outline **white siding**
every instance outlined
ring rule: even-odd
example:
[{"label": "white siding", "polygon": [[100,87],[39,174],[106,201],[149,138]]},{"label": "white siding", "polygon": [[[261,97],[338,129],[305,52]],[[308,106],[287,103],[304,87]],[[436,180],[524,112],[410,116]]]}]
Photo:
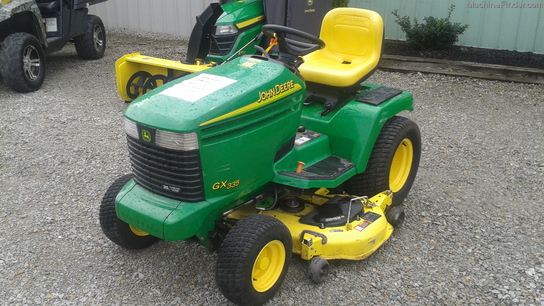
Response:
[{"label": "white siding", "polygon": [[461,37],[458,44],[462,45],[496,49],[501,49],[544,53],[544,0],[439,0],[350,0],[350,6],[371,9],[381,14],[385,22],[385,37],[391,39],[405,39],[405,35],[395,22],[391,12],[397,8],[400,15],[415,18],[422,22],[424,17],[429,16],[444,18],[450,5],[455,5],[456,7],[451,17],[451,21],[469,24],[469,27]]},{"label": "white siding", "polygon": [[111,0],[96,5],[90,6],[90,13],[100,16],[107,28],[126,28],[142,30],[151,32],[173,34],[185,38],[189,37],[197,16],[201,14],[208,5],[213,2],[218,2],[211,0]]},{"label": "white siding", "polygon": [[[350,6],[371,9],[381,14],[384,19],[386,26],[385,37],[391,39],[405,39],[404,34],[394,20],[390,12],[397,8],[401,16],[417,17],[420,21],[426,16],[445,17],[449,6],[455,4],[456,8],[452,15],[451,21],[469,24],[469,28],[460,38],[459,45],[498,49],[503,49],[544,53],[544,0],[437,0],[350,0]],[[161,33],[173,34],[185,38],[189,37],[197,15],[200,15],[209,4],[218,0],[111,0],[90,7],[91,12],[100,16],[104,21],[107,28],[129,28]],[[474,8],[474,5],[498,6],[491,8]],[[528,8],[517,8],[513,6],[522,4]]]}]

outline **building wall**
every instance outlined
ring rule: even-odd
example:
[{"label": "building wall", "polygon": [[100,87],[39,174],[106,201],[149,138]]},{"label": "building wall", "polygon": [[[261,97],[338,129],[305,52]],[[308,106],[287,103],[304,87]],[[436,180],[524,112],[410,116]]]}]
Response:
[{"label": "building wall", "polygon": [[405,39],[405,35],[394,21],[395,17],[390,13],[397,8],[401,16],[416,17],[419,22],[423,22],[423,17],[432,16],[439,18],[445,18],[449,7],[453,3],[456,7],[451,17],[451,21],[469,24],[469,28],[460,36],[459,45],[497,49],[501,49],[544,53],[544,0],[512,0],[506,1],[496,0],[388,0],[350,0],[350,6],[371,9],[380,13],[384,19],[386,29],[385,36],[389,39]]},{"label": "building wall", "polygon": [[197,16],[200,15],[209,4],[218,1],[208,0],[111,0],[95,5],[89,7],[90,13],[100,16],[107,28],[127,28],[147,31],[151,32],[173,34],[185,38],[189,37]]},{"label": "building wall", "polygon": [[[497,49],[501,49],[544,53],[544,0],[386,0],[351,0],[349,6],[371,9],[380,13],[384,18],[386,29],[385,36],[389,39],[405,39],[404,34],[395,22],[391,12],[397,8],[401,16],[415,17],[422,21],[423,17],[430,16],[441,18],[446,17],[448,8],[452,4],[457,5],[451,17],[451,21],[469,24],[469,27],[460,38],[459,45]],[[104,21],[107,28],[129,28],[154,32],[173,34],[185,38],[189,37],[196,17],[212,2],[218,2],[213,0],[111,0],[90,7],[91,13],[99,15]]]}]

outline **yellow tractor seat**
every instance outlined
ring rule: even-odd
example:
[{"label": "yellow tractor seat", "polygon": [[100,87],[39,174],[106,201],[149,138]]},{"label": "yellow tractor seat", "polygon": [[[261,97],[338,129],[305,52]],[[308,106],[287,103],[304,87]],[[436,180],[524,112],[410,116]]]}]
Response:
[{"label": "yellow tractor seat", "polygon": [[370,75],[376,69],[381,57],[384,28],[383,20],[379,14],[373,11],[356,8],[337,8],[328,12],[322,22],[320,37],[326,44],[325,48],[309,54],[304,57],[304,62],[299,68],[300,72],[306,81],[337,87],[348,87],[360,82]]}]

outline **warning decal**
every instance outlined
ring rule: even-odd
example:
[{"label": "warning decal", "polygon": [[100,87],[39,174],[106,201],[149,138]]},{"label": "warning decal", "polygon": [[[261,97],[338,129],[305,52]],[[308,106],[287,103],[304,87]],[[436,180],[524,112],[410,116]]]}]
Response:
[{"label": "warning decal", "polygon": [[366,220],[364,220],[356,226],[354,228],[360,232],[373,223]]},{"label": "warning decal", "polygon": [[361,218],[364,220],[356,226],[354,228],[360,232],[377,220],[381,217],[381,215],[373,212],[367,212],[361,216]]}]

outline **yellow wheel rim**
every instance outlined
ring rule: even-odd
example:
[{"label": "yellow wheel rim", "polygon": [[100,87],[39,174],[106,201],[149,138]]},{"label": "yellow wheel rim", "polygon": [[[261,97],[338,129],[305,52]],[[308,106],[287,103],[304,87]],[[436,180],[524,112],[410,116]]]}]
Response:
[{"label": "yellow wheel rim", "polygon": [[405,184],[408,178],[412,166],[414,151],[413,145],[410,139],[406,138],[401,141],[401,142],[396,150],[392,161],[389,178],[389,183],[390,187],[393,192],[398,192]]},{"label": "yellow wheel rim", "polygon": [[141,230],[137,228],[132,226],[133,225],[129,225],[130,229],[132,232],[133,233],[138,236],[142,236],[142,237],[150,235],[148,233]]},{"label": "yellow wheel rim", "polygon": [[252,275],[252,282],[254,289],[258,292],[265,292],[274,286],[281,274],[286,260],[285,248],[282,242],[275,240],[265,245],[257,257],[253,266]]}]

